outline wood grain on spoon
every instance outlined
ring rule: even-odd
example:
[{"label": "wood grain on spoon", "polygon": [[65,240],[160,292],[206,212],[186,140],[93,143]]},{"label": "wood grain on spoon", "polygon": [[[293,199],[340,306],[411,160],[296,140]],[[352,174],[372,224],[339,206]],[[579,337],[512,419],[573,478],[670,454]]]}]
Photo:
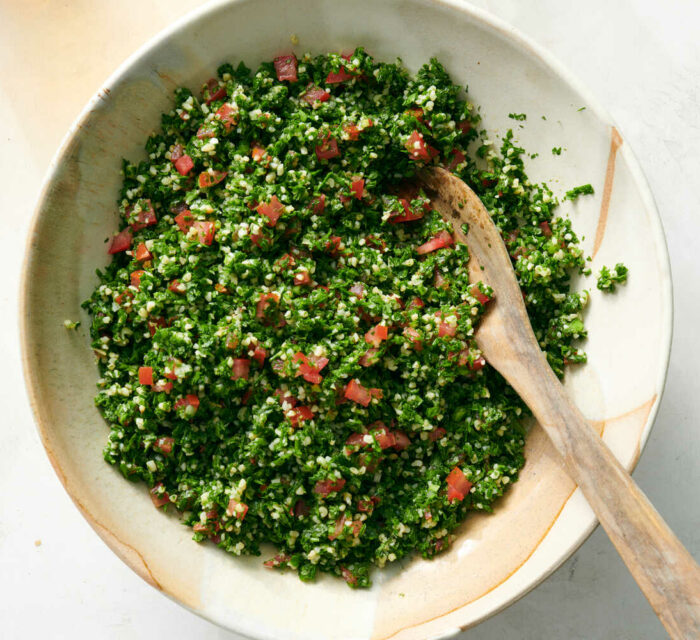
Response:
[{"label": "wood grain on spoon", "polygon": [[[581,489],[616,548],[672,638],[700,638],[700,568],[636,484],[571,401],[551,369],[534,336],[511,262],[500,234],[477,195],[463,182],[447,171],[436,168],[424,172],[420,178],[435,208],[453,226],[455,239],[467,244],[470,252],[469,270],[472,282],[482,280],[494,288],[495,295],[477,329],[476,341],[488,363],[501,373],[529,407],[561,455],[569,474]],[[466,235],[461,228],[465,223],[469,226]]]}]

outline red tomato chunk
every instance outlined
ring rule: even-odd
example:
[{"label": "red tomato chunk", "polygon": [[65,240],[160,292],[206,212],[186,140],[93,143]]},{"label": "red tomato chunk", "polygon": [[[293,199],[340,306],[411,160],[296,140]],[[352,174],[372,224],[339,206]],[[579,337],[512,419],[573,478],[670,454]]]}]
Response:
[{"label": "red tomato chunk", "polygon": [[142,385],[146,385],[148,386],[153,385],[153,368],[144,366],[139,368],[138,372],[139,382]]},{"label": "red tomato chunk", "polygon": [[419,255],[423,255],[439,249],[454,245],[454,240],[451,234],[446,231],[441,231],[431,239],[425,243],[419,246],[416,250]]},{"label": "red tomato chunk", "polygon": [[131,248],[132,238],[131,229],[126,228],[113,237],[108,252],[110,254],[114,254],[125,251]]},{"label": "red tomato chunk", "polygon": [[446,482],[448,486],[448,492],[447,496],[449,501],[451,502],[455,500],[461,501],[469,492],[473,485],[466,477],[459,467],[454,467],[446,479]]},{"label": "red tomato chunk", "polygon": [[289,54],[275,58],[273,64],[279,81],[285,81],[296,82],[298,78],[297,73],[297,60],[294,54]]}]

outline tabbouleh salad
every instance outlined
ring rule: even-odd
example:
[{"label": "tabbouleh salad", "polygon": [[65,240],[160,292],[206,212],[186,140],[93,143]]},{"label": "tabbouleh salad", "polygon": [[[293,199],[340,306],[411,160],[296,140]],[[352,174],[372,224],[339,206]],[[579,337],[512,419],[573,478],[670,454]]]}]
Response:
[{"label": "tabbouleh salad", "polygon": [[378,63],[359,47],[351,55],[283,56],[252,70],[224,64],[197,96],[183,87],[175,92],[175,108],[162,116],[162,130],[146,141],[147,160],[122,164],[121,231],[110,239],[111,264],[98,274],[100,283],[84,306],[92,316],[91,333],[101,375],[96,403],[111,428],[103,457],[128,479],[147,482],[155,506],[178,509],[197,541],[209,540],[233,555],[262,553],[260,544],[271,543],[278,551],[263,557],[266,567],[294,569],[306,581],[325,571],[342,577],[353,587],[369,586],[371,565],[383,566],[418,551],[427,559],[449,548],[453,532],[470,511],[487,511],[517,478],[524,463],[524,403],[484,359],[474,342],[475,327],[494,293],[486,282],[468,282],[468,248],[454,242],[449,226],[410,183],[418,168],[433,163],[448,167],[477,192],[501,230],[515,268],[537,338],[555,372],[561,376],[566,364],[586,362],[585,353],[573,343],[586,335],[581,313],[589,295],[568,290],[571,270],[587,271],[571,222],[555,215],[557,200],[546,185],[530,183],[511,131],[497,150],[479,129],[479,115],[436,59],[412,76],[399,64]]}]

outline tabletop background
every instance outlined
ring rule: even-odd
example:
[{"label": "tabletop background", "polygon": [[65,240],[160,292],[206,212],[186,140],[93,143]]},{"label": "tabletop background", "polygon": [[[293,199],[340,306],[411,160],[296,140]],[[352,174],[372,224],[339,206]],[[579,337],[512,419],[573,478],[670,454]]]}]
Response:
[{"label": "tabletop background", "polygon": [[[199,0],[0,0],[0,359],[0,555],[0,636],[9,638],[95,639],[106,640],[196,637],[200,640],[236,640],[240,638],[191,614],[146,585],[111,552],[84,521],[60,485],[41,446],[28,405],[21,372],[17,324],[19,278],[30,218],[43,174],[69,124],[106,77],[142,43],[178,17],[204,2]],[[697,37],[700,4],[694,0],[588,0],[584,3],[563,3],[558,0],[477,0],[473,3],[503,18],[547,48],[577,75],[609,110],[649,179],[665,228],[671,258],[675,296],[674,340],[667,385],[654,428],[634,477],[693,554],[700,558],[700,427],[700,388],[697,371],[700,360],[700,273],[697,244],[700,228],[700,41]],[[576,554],[539,587],[503,613],[460,636],[460,640],[623,639],[648,640],[666,636],[602,530],[598,529]]]}]

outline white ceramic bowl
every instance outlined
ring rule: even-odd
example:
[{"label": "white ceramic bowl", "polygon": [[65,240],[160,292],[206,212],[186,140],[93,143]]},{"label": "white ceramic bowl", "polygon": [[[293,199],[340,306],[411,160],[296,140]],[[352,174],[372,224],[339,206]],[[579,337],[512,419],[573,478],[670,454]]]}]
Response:
[{"label": "white ceramic bowl", "polygon": [[[527,150],[541,153],[528,167],[533,178],[548,180],[557,192],[591,181],[597,194],[567,207],[596,272],[601,265],[624,261],[630,268],[629,282],[615,297],[597,293],[593,277],[579,284],[594,291],[587,316],[589,364],[567,375],[567,387],[587,417],[596,422],[609,446],[629,470],[635,465],[660,401],[669,353],[671,329],[671,283],[663,232],[650,192],[631,153],[603,110],[553,59],[509,27],[478,10],[447,0],[294,0],[241,1],[212,3],[173,25],[124,63],[90,102],[67,135],[50,168],[35,214],[24,275],[22,324],[26,379],[39,428],[51,461],[75,503],[106,543],[145,580],[192,610],[224,626],[258,638],[439,638],[471,626],[516,600],[561,564],[593,530],[595,518],[538,427],[530,433],[521,478],[491,515],[473,516],[465,523],[452,550],[431,562],[419,559],[376,573],[372,590],[353,591],[331,577],[306,585],[293,576],[264,570],[260,558],[233,558],[211,546],[192,543],[189,530],[154,509],[144,487],[126,482],[100,458],[108,430],[92,402],[97,374],[85,328],[73,334],[63,328],[63,319],[81,317],[80,305],[95,285],[94,269],[105,264],[104,238],[116,227],[120,158],[141,158],[143,142],[157,126],[176,85],[198,88],[222,61],[244,61],[251,67],[284,51],[341,51],[361,44],[379,59],[392,60],[398,55],[412,71],[433,55],[439,57],[458,83],[469,85],[471,99],[480,106],[484,125],[496,137],[511,126]],[[529,115],[522,128],[507,116],[513,111]],[[551,154],[552,147],[563,147],[561,157]],[[291,46],[290,35],[299,37],[299,46]]]}]

